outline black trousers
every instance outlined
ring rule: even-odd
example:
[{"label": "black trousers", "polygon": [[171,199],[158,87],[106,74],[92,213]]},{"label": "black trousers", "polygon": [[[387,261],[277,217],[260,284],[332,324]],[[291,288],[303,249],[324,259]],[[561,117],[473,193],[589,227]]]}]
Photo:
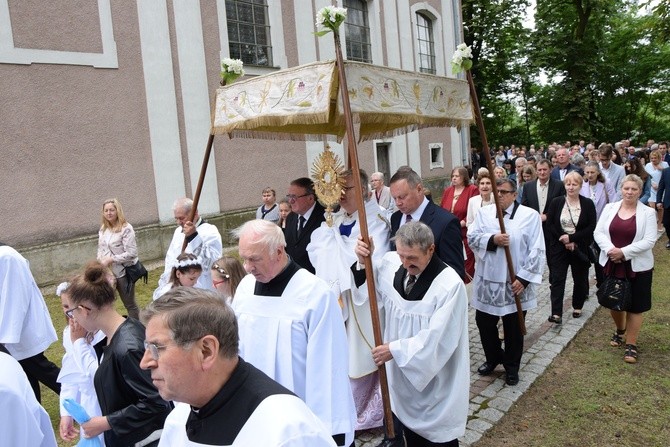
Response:
[{"label": "black trousers", "polygon": [[[523,351],[523,337],[516,312],[501,316],[493,315],[477,310],[475,317],[486,359],[488,363],[503,365],[507,373],[518,374],[518,372]],[[499,338],[497,325],[501,317],[503,323],[505,348],[503,350],[501,341]],[[524,310],[523,314],[525,319],[526,312]]]},{"label": "black trousers", "polygon": [[[439,443],[430,441],[422,437],[407,427],[399,420],[395,414],[392,414],[394,433],[394,440],[405,438],[405,443],[406,447],[459,447],[459,442],[457,438],[447,442]],[[384,427],[386,423],[384,419]]]},{"label": "black trousers", "polygon": [[670,241],[670,207],[668,208],[664,208],[663,221],[663,225],[665,229],[666,233],[666,235]]},{"label": "black trousers", "polygon": [[60,394],[61,385],[56,381],[61,369],[45,357],[44,352],[36,355],[19,361],[24,371],[35,394],[37,401],[41,403],[41,395],[39,382],[41,382],[57,394]]},{"label": "black trousers", "polygon": [[550,279],[550,285],[552,309],[552,315],[556,315],[561,316],[563,312],[563,305],[567,275],[567,270],[570,266],[573,281],[572,304],[573,309],[582,309],[589,292],[589,282],[588,277],[590,264],[580,259],[575,251],[569,251],[564,248],[562,243],[554,244],[551,249],[551,253],[553,260],[552,273]]}]

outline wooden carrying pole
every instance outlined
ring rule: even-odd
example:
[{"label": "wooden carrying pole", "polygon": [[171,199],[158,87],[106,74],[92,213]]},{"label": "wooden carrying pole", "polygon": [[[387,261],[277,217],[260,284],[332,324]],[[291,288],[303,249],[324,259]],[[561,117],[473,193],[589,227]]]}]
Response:
[{"label": "wooden carrying pole", "polygon": [[[493,178],[493,166],[484,125],[472,75],[470,70],[466,70],[467,78],[474,108],[476,123],[481,137],[482,147],[486,161],[486,165]],[[492,180],[492,192],[496,207],[499,224],[501,233],[506,233],[503,216],[503,211],[500,204],[496,182]],[[515,294],[514,296],[521,334],[525,336],[526,332],[525,320],[519,296]],[[516,278],[514,267],[509,246],[504,247],[510,281],[512,284]]]},{"label": "wooden carrying pole", "polygon": [[[370,242],[363,198],[363,186],[360,181],[360,170],[355,136],[344,66],[340,40],[338,31],[334,31],[335,46],[339,80],[339,89],[341,94],[343,106],[348,146],[349,165],[352,171],[355,189],[359,223],[362,240],[370,247]],[[379,314],[377,304],[371,257],[367,256],[364,261],[370,308],[372,319],[375,346],[383,345]],[[385,365],[378,366],[385,421],[386,436],[389,440],[395,437]]]},{"label": "wooden carrying pole", "polygon": [[[193,220],[196,213],[204,181],[205,176],[207,171],[209,159],[210,157],[214,139],[214,133],[210,133],[203,160],[202,164],[199,178],[195,193],[193,200],[193,204],[189,219],[189,220],[195,224]],[[188,243],[185,237],[182,247],[182,253],[184,252],[188,244]]]}]

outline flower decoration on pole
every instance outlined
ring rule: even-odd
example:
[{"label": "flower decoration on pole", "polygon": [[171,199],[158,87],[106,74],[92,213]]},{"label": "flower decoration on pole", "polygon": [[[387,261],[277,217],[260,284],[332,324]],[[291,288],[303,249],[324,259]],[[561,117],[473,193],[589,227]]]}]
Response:
[{"label": "flower decoration on pole", "polygon": [[328,6],[319,10],[316,15],[316,24],[317,28],[326,28],[314,33],[319,37],[320,37],[332,31],[336,32],[347,16],[347,9],[334,6]]},{"label": "flower decoration on pole", "polygon": [[230,84],[238,78],[244,76],[245,72],[243,68],[243,62],[239,59],[224,58],[221,62],[221,85]]},{"label": "flower decoration on pole", "polygon": [[455,74],[471,69],[473,64],[472,59],[472,55],[471,48],[464,43],[460,43],[457,47],[451,61],[452,67],[452,72]]}]

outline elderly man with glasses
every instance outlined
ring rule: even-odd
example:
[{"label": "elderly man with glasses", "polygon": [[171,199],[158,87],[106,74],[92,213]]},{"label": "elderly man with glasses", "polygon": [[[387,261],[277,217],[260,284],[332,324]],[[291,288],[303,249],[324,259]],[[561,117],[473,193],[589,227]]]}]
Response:
[{"label": "elderly man with glasses", "polygon": [[234,313],[215,293],[200,289],[179,287],[171,290],[148,306],[141,314],[146,328],[145,352],[140,367],[150,370],[153,381],[164,399],[180,402],[167,418],[159,446],[211,445],[216,446],[313,446],[318,447],[335,445],[324,425],[298,397],[238,356],[238,328]]},{"label": "elderly man with glasses", "polygon": [[325,219],[325,208],[317,201],[314,189],[314,182],[310,179],[305,177],[291,181],[286,197],[291,207],[291,213],[287,216],[284,231],[286,242],[286,253],[301,267],[307,269],[310,273],[315,273],[315,269],[310,261],[306,248],[310,241],[312,232],[318,228]]},{"label": "elderly man with glasses", "polygon": [[[471,304],[476,310],[476,320],[486,360],[478,369],[479,375],[490,375],[498,364],[503,364],[506,372],[506,383],[510,386],[516,385],[519,380],[518,372],[523,350],[523,336],[520,330],[514,296],[518,294],[524,312],[537,306],[535,287],[541,283],[544,266],[545,246],[540,217],[536,211],[515,201],[517,195],[515,183],[506,178],[497,182],[500,205],[504,213],[505,233],[501,233],[496,207],[483,207],[478,210],[474,224],[468,229],[468,243],[477,257],[473,287]],[[514,270],[516,277],[511,281],[509,277],[504,247],[510,247]],[[499,339],[497,324],[502,317],[504,332],[504,350]]]}]

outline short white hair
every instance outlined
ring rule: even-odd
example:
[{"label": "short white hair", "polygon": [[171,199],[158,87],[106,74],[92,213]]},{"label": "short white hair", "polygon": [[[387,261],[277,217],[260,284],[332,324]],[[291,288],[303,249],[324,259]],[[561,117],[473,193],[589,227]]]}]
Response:
[{"label": "short white hair", "polygon": [[245,223],[232,231],[233,236],[239,240],[243,236],[257,236],[256,240],[253,244],[261,244],[267,246],[269,253],[275,253],[280,247],[285,248],[286,244],[285,238],[282,229],[276,224],[270,221],[259,219],[255,219]]}]

